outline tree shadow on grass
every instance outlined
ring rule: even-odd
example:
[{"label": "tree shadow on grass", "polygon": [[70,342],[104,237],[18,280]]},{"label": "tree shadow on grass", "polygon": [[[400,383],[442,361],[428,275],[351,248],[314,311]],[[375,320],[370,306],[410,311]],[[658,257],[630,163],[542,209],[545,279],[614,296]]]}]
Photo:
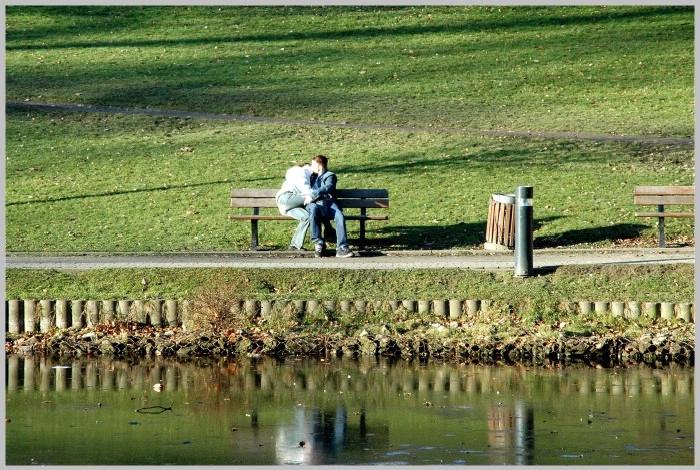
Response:
[{"label": "tree shadow on grass", "polygon": [[638,238],[647,227],[646,225],[631,223],[623,223],[610,226],[594,227],[570,230],[556,234],[535,238],[533,243],[535,248],[549,248],[563,246],[567,246],[605,241],[610,241],[632,239]]},{"label": "tree shadow on grass", "polygon": [[[474,246],[481,247],[485,241],[486,221],[465,222],[447,225],[386,226],[368,231],[367,247],[371,249],[389,248],[394,249],[449,249],[457,247]],[[535,220],[534,225],[535,230],[544,223],[561,218],[560,216],[551,216]],[[372,233],[378,234],[380,238],[373,238]]]},{"label": "tree shadow on grass", "polygon": [[[151,187],[132,189],[109,191],[98,193],[93,193],[65,196],[50,198],[7,202],[6,206],[49,203],[80,199],[106,197],[111,196],[149,192],[155,192],[182,189],[190,189],[190,188],[223,184],[236,185],[236,181],[228,179],[224,180],[201,182],[185,184],[165,185],[158,187]],[[245,181],[268,180],[272,178],[253,178]]]},{"label": "tree shadow on grass", "polygon": [[[317,31],[281,33],[270,33],[246,35],[232,35],[197,38],[105,40],[79,41],[69,41],[51,44],[13,44],[13,42],[28,38],[41,38],[53,34],[60,34],[61,30],[10,32],[5,50],[28,50],[85,47],[133,47],[218,44],[251,41],[256,42],[302,40],[312,39],[317,40],[341,40],[351,38],[373,38],[385,36],[407,36],[427,34],[458,33],[472,33],[490,31],[517,30],[547,27],[557,27],[594,24],[629,19],[682,13],[690,7],[677,7],[671,6],[624,11],[587,14],[571,16],[552,15],[527,18],[502,18],[473,20],[469,22],[385,27],[368,27],[331,31]],[[88,24],[80,27],[94,27]],[[71,32],[70,28],[66,28],[66,33]]]}]

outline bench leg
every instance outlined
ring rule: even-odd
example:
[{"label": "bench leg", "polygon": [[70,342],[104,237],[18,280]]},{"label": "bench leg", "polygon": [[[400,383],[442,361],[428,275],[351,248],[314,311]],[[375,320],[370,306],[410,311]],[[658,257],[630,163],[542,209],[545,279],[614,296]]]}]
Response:
[{"label": "bench leg", "polygon": [[[359,222],[360,224],[359,245],[359,249],[362,249],[361,250],[365,248],[365,226],[366,220],[362,218]],[[365,216],[366,214],[366,208],[361,208],[361,216]]]},{"label": "bench leg", "polygon": [[253,251],[257,250],[258,246],[258,221],[256,220],[251,220],[251,243],[250,250]]},{"label": "bench leg", "polygon": [[[251,220],[251,245],[250,250],[253,251],[257,250],[258,246],[258,220]],[[259,210],[257,207],[253,209],[253,215],[259,215]]]},{"label": "bench leg", "polygon": [[[658,219],[659,235],[659,247],[663,248],[666,247],[665,232],[665,222],[664,217],[659,217]],[[658,211],[663,213],[664,209],[664,205],[658,205]]]}]

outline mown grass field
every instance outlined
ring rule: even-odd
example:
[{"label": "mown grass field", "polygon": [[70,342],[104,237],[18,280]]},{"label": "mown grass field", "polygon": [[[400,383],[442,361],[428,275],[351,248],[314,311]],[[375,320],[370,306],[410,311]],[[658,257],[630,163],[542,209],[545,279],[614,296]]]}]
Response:
[{"label": "mown grass field", "polygon": [[[544,8],[428,7],[392,8],[180,7],[12,7],[7,9],[7,99],[219,112],[337,122],[555,131],[575,131],[687,136],[693,133],[693,9],[672,7],[548,7]],[[159,251],[242,250],[249,245],[249,224],[226,220],[230,187],[279,187],[287,167],[324,152],[340,178],[339,187],[382,187],[390,190],[389,222],[368,224],[371,249],[439,249],[477,247],[483,244],[489,195],[526,183],[535,187],[535,247],[656,245],[655,220],[633,217],[632,187],[642,184],[694,184],[693,149],[673,146],[480,137],[452,133],[228,122],[154,117],[29,111],[7,108],[6,245],[8,251]],[[261,244],[268,249],[286,248],[294,226],[290,221],[261,223]],[[692,221],[675,219],[666,224],[670,242],[687,243],[692,236]],[[349,223],[352,244],[358,224]]]},{"label": "mown grass field", "polygon": [[[397,271],[387,270],[312,270],[292,269],[278,270],[256,269],[110,269],[83,271],[30,270],[12,269],[6,272],[6,298],[66,299],[110,299],[129,298],[138,299],[189,298],[223,289],[235,297],[244,299],[297,300],[320,299],[328,300],[446,299],[488,299],[519,305],[525,300],[547,306],[562,301],[594,300],[694,302],[693,265],[650,265],[646,266],[564,266],[550,273],[527,278],[514,278],[511,272],[489,272],[456,269]],[[141,282],[144,278],[148,281],[145,290]]]},{"label": "mown grass field", "polygon": [[[391,202],[389,222],[369,222],[370,249],[442,249],[480,246],[484,241],[490,193],[511,191],[521,183],[535,187],[536,247],[606,246],[641,243],[654,247],[656,240],[655,220],[634,218],[633,187],[640,184],[693,184],[693,159],[691,150],[624,144],[575,143],[467,137],[452,134],[410,133],[216,122],[162,118],[66,113],[21,112],[9,110],[7,127],[6,236],[8,251],[170,251],[239,250],[249,248],[250,226],[246,221],[227,221],[230,187],[279,187],[287,166],[304,161],[319,150],[330,156],[330,165],[339,175],[339,187],[389,188]],[[261,245],[268,249],[287,249],[294,222],[261,222]],[[673,219],[666,224],[670,242],[693,237],[690,219]],[[352,242],[357,237],[358,223],[348,222]]]},{"label": "mown grass field", "polygon": [[486,129],[506,128],[536,130],[592,131],[633,134],[693,135],[693,11],[692,7],[454,7],[10,7],[7,11],[7,99],[135,106],[370,123],[447,126]]}]

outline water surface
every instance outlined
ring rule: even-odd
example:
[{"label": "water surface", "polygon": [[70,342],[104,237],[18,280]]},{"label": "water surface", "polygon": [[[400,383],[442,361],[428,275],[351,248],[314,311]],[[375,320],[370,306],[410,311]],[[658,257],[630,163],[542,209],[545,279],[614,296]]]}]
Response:
[{"label": "water surface", "polygon": [[491,366],[363,360],[302,360],[243,362],[224,360],[189,364],[156,359],[133,363],[103,359],[57,360],[8,356],[6,364],[6,455],[8,464],[428,464],[629,464],[693,465],[694,419],[693,369],[674,365],[664,368],[601,369],[582,366],[555,367]]}]

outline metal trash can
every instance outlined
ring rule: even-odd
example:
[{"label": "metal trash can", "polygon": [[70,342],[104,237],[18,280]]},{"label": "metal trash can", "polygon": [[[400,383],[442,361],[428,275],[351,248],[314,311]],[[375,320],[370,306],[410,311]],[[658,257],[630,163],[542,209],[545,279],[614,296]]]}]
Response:
[{"label": "metal trash can", "polygon": [[484,245],[484,250],[495,251],[505,251],[514,250],[515,242],[515,194],[506,194],[494,193],[490,197],[486,230],[486,242]]}]

